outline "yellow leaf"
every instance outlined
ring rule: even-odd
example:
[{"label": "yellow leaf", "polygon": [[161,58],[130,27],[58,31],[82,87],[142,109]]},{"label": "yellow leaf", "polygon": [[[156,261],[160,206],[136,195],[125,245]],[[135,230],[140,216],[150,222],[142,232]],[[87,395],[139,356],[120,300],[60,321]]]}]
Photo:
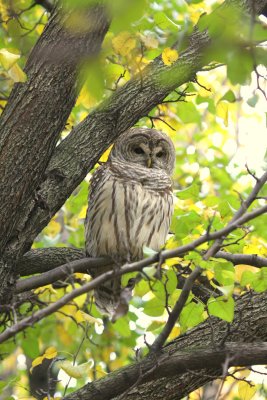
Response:
[{"label": "yellow leaf", "polygon": [[61,227],[60,223],[59,223],[53,219],[52,219],[48,225],[44,230],[44,232],[47,236],[54,237],[61,231]]},{"label": "yellow leaf", "polygon": [[169,66],[173,64],[178,58],[179,56],[178,52],[174,49],[169,48],[165,48],[162,53],[162,59],[164,63],[164,64]]},{"label": "yellow leaf", "polygon": [[222,118],[226,127],[228,126],[228,122],[229,108],[228,103],[225,101],[221,101],[217,104],[216,109],[216,115],[221,118]]},{"label": "yellow leaf", "polygon": [[197,76],[197,81],[199,84],[200,85],[195,84],[196,89],[197,89],[200,96],[205,98],[211,96],[214,89],[213,88],[206,78],[202,77],[204,76]]},{"label": "yellow leaf", "polygon": [[57,356],[57,349],[55,347],[51,346],[52,347],[47,348],[44,354],[44,357],[48,359],[51,359]]},{"label": "yellow leaf", "polygon": [[235,266],[235,280],[239,282],[241,281],[241,278],[244,271],[250,271],[256,273],[258,270],[258,268],[252,266],[241,264]]},{"label": "yellow leaf", "polygon": [[251,387],[247,382],[241,381],[238,384],[238,392],[241,399],[242,400],[249,400],[253,398],[257,391],[257,388],[254,386]]},{"label": "yellow leaf", "polygon": [[20,57],[20,55],[16,54],[15,54],[4,48],[0,50],[0,62],[5,70],[9,70],[17,61]]},{"label": "yellow leaf", "polygon": [[82,313],[83,312],[79,310],[75,313],[74,318],[76,319],[77,323],[80,323],[85,321],[85,319]]},{"label": "yellow leaf", "polygon": [[34,290],[34,293],[37,294],[42,294],[45,290],[52,294],[57,294],[57,291],[51,286],[53,285],[47,285],[40,287]]},{"label": "yellow leaf", "polygon": [[179,264],[182,260],[181,258],[177,257],[173,257],[173,258],[165,260],[165,264],[169,266],[170,267],[174,265],[175,265]]},{"label": "yellow leaf", "polygon": [[68,304],[70,305],[66,305],[59,309],[61,310],[58,311],[61,311],[66,314],[71,316],[75,314],[77,311],[77,306],[76,306],[72,304]]},{"label": "yellow leaf", "polygon": [[171,332],[168,338],[168,340],[172,340],[179,336],[181,332],[181,331],[180,327],[174,326],[174,327]]},{"label": "yellow leaf", "polygon": [[101,162],[106,162],[110,153],[110,152],[112,148],[112,146],[110,146],[102,155],[100,159],[98,160]]},{"label": "yellow leaf", "polygon": [[80,213],[78,214],[78,218],[81,219],[82,219],[86,217],[87,205],[84,205],[81,209]]},{"label": "yellow leaf", "polygon": [[11,78],[14,82],[25,82],[27,78],[26,74],[23,71],[17,63],[16,62],[8,71],[8,73]]},{"label": "yellow leaf", "polygon": [[112,39],[112,44],[115,51],[117,53],[123,56],[125,56],[131,52],[136,46],[136,40],[130,32],[124,31],[122,32],[121,32],[116,36]]},{"label": "yellow leaf", "polygon": [[78,310],[75,315],[74,317],[78,323],[83,322],[90,322],[88,323],[92,324],[96,323],[99,327],[100,326],[102,325],[102,321],[97,319],[86,313],[80,310]]},{"label": "yellow leaf", "polygon": [[63,370],[71,377],[77,379],[85,377],[87,377],[91,370],[93,365],[93,363],[91,360],[85,363],[78,365],[73,365],[70,361],[66,360],[62,360],[64,361],[59,361],[57,362],[57,366]]},{"label": "yellow leaf", "polygon": [[83,294],[75,298],[75,304],[77,304],[78,308],[82,308],[82,307],[84,304],[87,298],[87,293],[86,293],[84,294]]},{"label": "yellow leaf", "polygon": [[33,368],[39,365],[43,362],[44,358],[44,356],[40,356],[38,357],[32,361],[32,365],[30,369],[30,372],[32,372]]},{"label": "yellow leaf", "polygon": [[57,356],[57,351],[55,347],[50,347],[46,349],[45,353],[41,356],[38,357],[32,361],[32,365],[30,369],[30,372],[32,372],[32,369],[37,366],[41,364],[42,363],[44,359],[51,359]]}]

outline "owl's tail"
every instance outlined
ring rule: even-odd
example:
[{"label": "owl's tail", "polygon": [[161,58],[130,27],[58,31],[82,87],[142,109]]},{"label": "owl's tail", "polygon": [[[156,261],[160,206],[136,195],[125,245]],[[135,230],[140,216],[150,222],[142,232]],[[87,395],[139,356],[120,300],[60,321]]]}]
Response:
[{"label": "owl's tail", "polygon": [[132,291],[134,284],[130,279],[126,287],[122,288],[121,285],[121,278],[119,277],[106,282],[98,287],[94,292],[95,304],[101,314],[108,315],[111,319],[112,322],[114,322],[119,318],[126,314],[129,308],[128,304],[132,296]]}]

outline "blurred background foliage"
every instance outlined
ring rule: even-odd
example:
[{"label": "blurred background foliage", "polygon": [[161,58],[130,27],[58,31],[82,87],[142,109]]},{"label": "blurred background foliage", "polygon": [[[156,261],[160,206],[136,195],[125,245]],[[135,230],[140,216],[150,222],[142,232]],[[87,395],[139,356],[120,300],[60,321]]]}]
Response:
[{"label": "blurred background foliage", "polygon": [[[226,225],[255,183],[246,166],[259,177],[266,167],[265,155],[267,142],[265,114],[264,82],[260,75],[264,75],[263,58],[266,53],[263,46],[252,52],[241,46],[240,40],[266,40],[266,31],[259,22],[251,28],[239,21],[237,26],[225,27],[225,33],[214,50],[214,62],[227,64],[217,68],[199,72],[195,80],[173,92],[164,101],[138,122],[139,126],[155,127],[167,133],[176,145],[176,165],[173,178],[176,201],[170,236],[165,248],[173,248],[191,241],[203,234],[212,222],[211,229],[216,231]],[[145,343],[151,343],[166,322],[168,315],[166,304],[171,309],[180,294],[179,282],[201,259],[199,252],[191,252],[186,257],[168,260],[162,267],[162,281],[153,278],[154,267],[146,269],[147,276],[137,284],[128,314],[113,324],[100,316],[92,301],[91,294],[81,296],[54,314],[17,336],[16,340],[0,346],[4,360],[0,368],[0,398],[30,399],[26,358],[41,364],[43,360],[57,357],[66,361],[55,362],[53,368],[60,368],[57,392],[59,397],[136,359],[135,348],[147,349]],[[207,23],[214,38],[222,27],[209,15],[222,1],[135,0],[106,0],[114,20],[105,38],[100,56],[82,66],[81,77],[85,82],[63,132],[60,141],[99,104],[162,53],[163,62],[170,66],[179,56],[180,50],[172,51],[171,45],[178,40],[183,48],[185,39],[192,31],[197,22],[202,30]],[[31,0],[2,1],[0,5],[0,108],[4,107],[14,83],[27,80],[23,68],[31,50],[47,23],[49,14],[45,8]],[[234,296],[249,288],[259,291],[266,290],[266,268],[258,269],[243,265],[235,267],[229,262],[214,259],[202,266],[205,270],[204,275],[210,280],[211,294],[207,304],[192,294],[189,299],[169,339],[173,338],[202,322],[210,313],[231,323],[234,310]],[[84,221],[87,205],[88,187],[92,170],[34,242],[34,248],[57,246],[84,247]],[[256,254],[267,256],[267,215],[253,221],[249,229],[238,229],[228,236],[226,250],[233,253]],[[25,315],[56,300],[91,277],[84,274],[76,274],[75,279],[59,288],[50,285],[34,291],[40,303],[25,302],[20,308],[19,315]],[[251,387],[242,380],[233,385],[233,378],[228,378],[227,390],[231,387],[227,399],[251,399],[257,391],[257,399],[264,398],[264,389],[254,373],[256,385]],[[82,29],[81,11],[95,0],[64,0],[62,8],[76,7],[68,24],[71,29]],[[257,199],[253,206],[263,205],[264,199]],[[247,378],[250,371],[242,371],[239,376]],[[108,159],[108,151],[100,158],[103,163]],[[198,399],[201,394],[200,390],[189,398]],[[267,197],[267,187],[262,190],[261,197]],[[125,285],[131,276],[122,277]],[[220,51],[226,45],[230,51]],[[145,249],[145,254],[150,255],[150,249]],[[206,243],[199,250],[207,249]]]}]

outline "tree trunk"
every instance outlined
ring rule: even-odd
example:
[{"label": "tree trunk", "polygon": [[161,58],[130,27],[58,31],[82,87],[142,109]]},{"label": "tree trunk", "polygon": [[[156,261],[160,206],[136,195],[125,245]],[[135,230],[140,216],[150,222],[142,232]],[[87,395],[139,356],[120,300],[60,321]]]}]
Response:
[{"label": "tree trunk", "polygon": [[62,9],[56,9],[29,57],[25,69],[27,76],[26,82],[15,84],[6,107],[1,117],[0,126],[0,217],[1,224],[0,251],[3,259],[8,261],[5,267],[0,270],[0,298],[7,280],[12,280],[11,276],[12,260],[19,257],[25,250],[31,246],[33,238],[24,237],[24,247],[10,252],[7,244],[19,239],[25,223],[29,215],[25,215],[24,207],[34,201],[40,210],[47,207],[38,192],[38,187],[45,178],[44,172],[54,150],[60,134],[75,103],[79,88],[77,77],[80,64],[83,60],[96,54],[100,49],[101,44],[109,25],[105,9],[100,4],[89,9],[83,17],[87,19],[88,30],[80,32],[66,27],[69,14],[62,14]]}]

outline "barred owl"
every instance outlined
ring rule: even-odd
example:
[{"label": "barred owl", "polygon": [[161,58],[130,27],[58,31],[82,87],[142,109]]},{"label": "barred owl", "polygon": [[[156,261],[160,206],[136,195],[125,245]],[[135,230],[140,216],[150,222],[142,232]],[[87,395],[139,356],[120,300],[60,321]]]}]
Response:
[{"label": "barred owl", "polygon": [[[158,251],[164,245],[168,232],[173,211],[173,203],[171,175],[174,169],[175,157],[175,151],[172,141],[163,133],[154,129],[142,128],[132,128],[120,136],[115,143],[112,149],[107,162],[99,167],[93,175],[90,187],[88,210],[85,223],[86,247],[87,255],[93,257],[110,256],[117,268],[127,262],[137,261],[143,257],[143,245]],[[94,292],[96,306],[102,314],[108,315],[114,320],[128,311],[128,302],[125,296],[126,290],[121,288],[121,278],[118,277],[98,287]],[[99,268],[95,273],[95,277],[104,272],[106,268]],[[113,267],[109,266],[109,270]]]}]

